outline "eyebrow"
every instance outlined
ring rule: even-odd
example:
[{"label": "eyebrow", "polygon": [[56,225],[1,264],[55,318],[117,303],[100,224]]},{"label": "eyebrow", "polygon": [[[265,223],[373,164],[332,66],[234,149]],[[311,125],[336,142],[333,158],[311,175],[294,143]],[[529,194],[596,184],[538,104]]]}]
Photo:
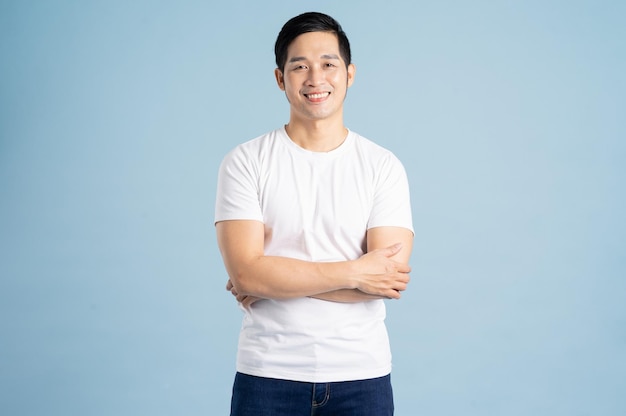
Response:
[{"label": "eyebrow", "polygon": [[[296,56],[289,59],[289,63],[297,62],[306,60],[308,58],[301,56]],[[333,59],[338,60],[340,59],[338,55],[334,54],[325,54],[320,57],[323,59]]]}]

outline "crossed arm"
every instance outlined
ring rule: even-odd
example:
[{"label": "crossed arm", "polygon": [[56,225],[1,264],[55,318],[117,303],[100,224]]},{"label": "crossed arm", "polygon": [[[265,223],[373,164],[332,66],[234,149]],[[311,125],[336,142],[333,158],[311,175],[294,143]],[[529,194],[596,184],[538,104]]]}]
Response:
[{"label": "crossed arm", "polygon": [[282,257],[264,255],[264,227],[261,222],[245,220],[219,221],[216,226],[218,243],[229,278],[226,288],[246,307],[259,299],[285,299],[301,297],[313,297],[325,300],[340,302],[354,302],[385,298],[397,299],[408,284],[410,268],[408,262],[412,246],[413,235],[410,230],[398,227],[378,227],[369,230],[367,234],[367,253],[356,260],[335,262],[311,262]]}]

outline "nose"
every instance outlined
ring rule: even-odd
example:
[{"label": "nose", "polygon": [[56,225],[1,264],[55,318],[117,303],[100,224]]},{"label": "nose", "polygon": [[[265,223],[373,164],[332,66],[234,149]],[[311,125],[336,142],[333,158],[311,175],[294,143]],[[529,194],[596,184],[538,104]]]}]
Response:
[{"label": "nose", "polygon": [[323,83],[324,81],[324,75],[322,69],[316,65],[312,66],[311,66],[308,72],[307,84],[310,86],[317,86]]}]

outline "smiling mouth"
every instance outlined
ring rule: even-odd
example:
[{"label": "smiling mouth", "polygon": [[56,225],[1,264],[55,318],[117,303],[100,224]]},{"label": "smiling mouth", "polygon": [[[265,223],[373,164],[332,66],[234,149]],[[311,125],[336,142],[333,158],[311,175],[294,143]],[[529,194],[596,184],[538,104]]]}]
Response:
[{"label": "smiling mouth", "polygon": [[304,94],[305,97],[312,100],[317,100],[325,98],[330,95],[330,92],[325,92],[323,93],[318,93]]}]

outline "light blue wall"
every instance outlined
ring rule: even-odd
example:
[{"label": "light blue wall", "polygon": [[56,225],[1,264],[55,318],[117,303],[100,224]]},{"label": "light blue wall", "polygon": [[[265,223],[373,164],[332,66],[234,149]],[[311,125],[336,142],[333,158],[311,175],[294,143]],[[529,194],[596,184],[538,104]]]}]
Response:
[{"label": "light blue wall", "polygon": [[241,314],[224,288],[226,277],[216,245],[212,219],[217,166],[230,147],[286,123],[288,106],[273,80],[273,41],[282,24],[293,15],[314,9],[336,16],[350,36],[358,76],[346,103],[347,126],[393,150],[406,165],[412,188],[416,234],[412,282],[402,300],[388,303],[388,322],[393,350],[397,415],[626,415],[626,121],[626,56],[625,3],[617,1],[476,1],[472,2],[378,1],[230,1],[226,2],[72,1],[0,1],[0,413],[7,415],[226,415]]}]

